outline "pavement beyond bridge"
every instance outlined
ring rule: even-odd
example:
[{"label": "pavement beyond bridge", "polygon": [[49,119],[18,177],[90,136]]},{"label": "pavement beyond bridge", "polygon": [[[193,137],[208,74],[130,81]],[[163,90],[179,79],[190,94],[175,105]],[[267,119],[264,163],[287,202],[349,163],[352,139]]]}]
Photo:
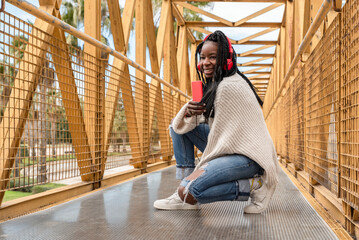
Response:
[{"label": "pavement beyond bridge", "polygon": [[307,201],[301,193],[284,172],[280,172],[280,181],[269,207],[265,213],[254,215],[243,214],[243,207],[248,203],[242,202],[220,202],[203,205],[200,211],[160,211],[153,208],[153,203],[156,199],[166,197],[172,194],[178,183],[175,179],[175,166],[166,169],[148,174],[109,188],[95,192],[63,204],[29,215],[17,218],[0,224],[0,239],[74,239],[78,240],[87,239],[164,239],[168,240],[177,239],[283,239],[321,239],[325,240],[338,239],[331,229]]}]

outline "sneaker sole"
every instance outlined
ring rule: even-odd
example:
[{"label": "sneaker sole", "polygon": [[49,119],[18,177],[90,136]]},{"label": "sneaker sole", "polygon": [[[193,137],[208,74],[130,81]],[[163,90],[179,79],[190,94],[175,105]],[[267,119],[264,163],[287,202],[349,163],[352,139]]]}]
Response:
[{"label": "sneaker sole", "polygon": [[159,204],[155,202],[154,204],[154,208],[161,210],[198,210],[201,208],[197,205],[188,205],[190,204],[182,205],[183,204],[175,205],[171,205],[171,206]]}]

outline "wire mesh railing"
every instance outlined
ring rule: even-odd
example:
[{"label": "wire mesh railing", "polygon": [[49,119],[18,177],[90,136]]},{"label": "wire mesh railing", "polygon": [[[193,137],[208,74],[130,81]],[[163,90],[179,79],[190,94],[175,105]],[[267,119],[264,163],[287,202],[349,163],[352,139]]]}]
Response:
[{"label": "wire mesh railing", "polygon": [[359,21],[359,17],[358,1],[347,1],[342,13],[341,22],[341,64],[340,68],[341,72],[340,105],[341,105],[340,126],[340,140],[339,144],[340,148],[341,176],[341,191],[343,199],[343,208],[347,217],[347,226],[353,231],[351,222],[358,221],[359,215],[359,126],[359,40],[358,29]]},{"label": "wire mesh railing", "polygon": [[[293,163],[298,170],[303,170],[309,174],[310,178],[319,183],[334,194],[343,199],[343,206],[347,230],[353,234],[354,224],[359,218],[359,141],[359,82],[358,78],[359,72],[359,44],[357,27],[359,23],[359,17],[358,1],[351,0],[346,2],[342,12],[326,28],[323,36],[305,63],[298,69],[298,73],[285,93],[281,98],[267,118],[267,123],[275,144],[277,151],[280,156]],[[287,118],[290,119],[289,136]]]},{"label": "wire mesh railing", "polygon": [[173,153],[171,141],[167,129],[173,115],[185,101],[184,97],[180,97],[176,92],[160,84],[156,86],[131,74],[131,67],[125,67],[110,54],[103,52],[100,57],[92,56],[81,49],[67,44],[64,33],[56,29],[50,34],[51,25],[45,24],[44,30],[22,20],[6,12],[1,12],[0,17],[0,80],[0,105],[1,111],[0,134],[1,143],[0,148],[1,187],[0,192],[81,176],[83,181],[99,181],[106,170],[126,166],[145,168],[147,164],[170,159]]},{"label": "wire mesh railing", "polygon": [[289,159],[294,163],[296,168],[299,169],[304,170],[305,159],[304,142],[304,77],[303,75],[304,71],[304,67],[298,74],[292,83],[291,87],[290,110],[291,108],[290,116],[290,120],[291,124],[290,129],[290,155]]},{"label": "wire mesh railing", "polygon": [[337,149],[338,123],[338,94],[339,74],[338,69],[339,63],[338,59],[339,53],[339,31],[338,22],[339,18],[336,18],[327,30],[325,35],[319,45],[308,60],[308,67],[306,73],[306,111],[307,115],[306,130],[307,151],[308,163],[308,170],[318,182],[327,187],[328,189],[337,194],[338,190],[338,153]]}]

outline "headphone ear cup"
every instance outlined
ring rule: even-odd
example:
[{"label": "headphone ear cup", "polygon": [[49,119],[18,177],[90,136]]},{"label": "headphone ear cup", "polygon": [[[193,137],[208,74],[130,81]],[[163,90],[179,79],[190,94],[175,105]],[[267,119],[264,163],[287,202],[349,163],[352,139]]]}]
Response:
[{"label": "headphone ear cup", "polygon": [[202,72],[201,71],[201,67],[199,63],[197,66],[198,71]]},{"label": "headphone ear cup", "polygon": [[[233,62],[232,59],[227,59],[227,65],[224,66],[225,71],[226,70],[231,70],[233,66]],[[227,68],[228,65],[228,69]]]},{"label": "headphone ear cup", "polygon": [[233,66],[233,62],[232,59],[227,59],[228,70],[231,70]]}]

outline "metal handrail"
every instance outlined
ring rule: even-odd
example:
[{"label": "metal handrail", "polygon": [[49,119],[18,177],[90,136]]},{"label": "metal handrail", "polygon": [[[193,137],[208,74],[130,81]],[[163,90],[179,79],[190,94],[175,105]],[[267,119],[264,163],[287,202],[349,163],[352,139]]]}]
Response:
[{"label": "metal handrail", "polygon": [[6,1],[19,8],[37,17],[46,22],[55,26],[72,35],[101,49],[101,50],[114,56],[135,68],[143,72],[152,78],[160,82],[171,89],[177,92],[186,98],[191,99],[188,95],[184,93],[180,90],[151,72],[142,66],[138,64],[119,52],[113,49],[92,37],[80,31],[56,17],[51,15],[44,11],[38,8],[32,4],[24,0],[21,1],[17,0],[6,0]]},{"label": "metal handrail", "polygon": [[329,11],[332,6],[332,4],[333,0],[324,0],[315,18],[310,26],[299,47],[292,61],[287,73],[286,74],[283,82],[277,94],[275,99],[272,104],[265,118],[266,119],[267,119],[281,95],[281,94],[284,89],[301,57],[305,50],[309,45],[318,28],[319,28],[325,17]]}]

